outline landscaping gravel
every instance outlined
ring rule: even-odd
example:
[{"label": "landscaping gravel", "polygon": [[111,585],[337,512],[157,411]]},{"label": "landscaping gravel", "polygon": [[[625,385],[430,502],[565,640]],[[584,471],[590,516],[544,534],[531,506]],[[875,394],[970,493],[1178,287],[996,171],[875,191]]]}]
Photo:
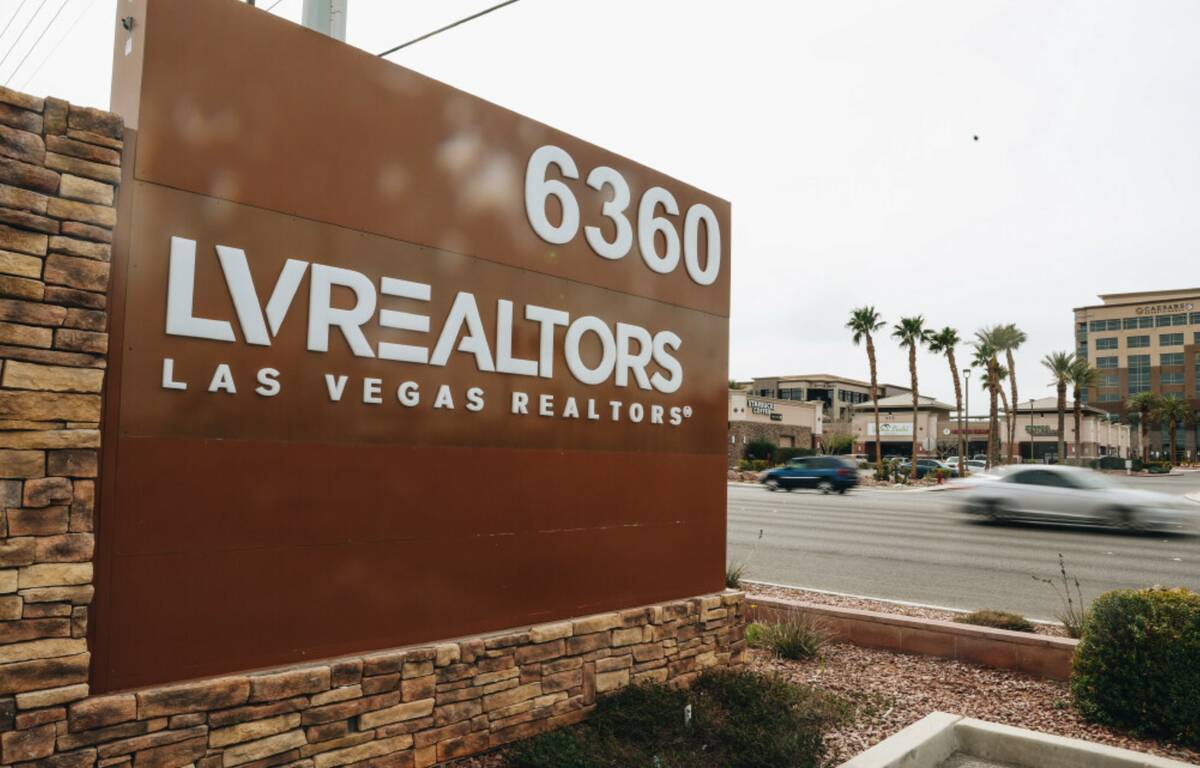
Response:
[{"label": "landscaping gravel", "polygon": [[1200,764],[1200,752],[1159,742],[1133,738],[1108,728],[1083,721],[1072,707],[1068,684],[939,658],[902,654],[834,642],[826,647],[818,660],[799,662],[779,659],[764,650],[750,650],[748,663],[758,671],[779,673],[796,683],[814,686],[847,699],[855,708],[852,719],[826,736],[831,765],[837,765],[934,711],[943,711],[1069,737],[1074,737]]},{"label": "landscaping gravel", "polygon": [[[854,597],[788,587],[775,586],[746,581],[741,587],[747,591],[750,604],[756,595],[773,598],[794,600],[823,605],[893,614],[921,618],[951,621],[967,612],[924,607],[873,599]],[[1056,636],[1066,636],[1065,630],[1060,624],[1035,623],[1035,633]]]}]

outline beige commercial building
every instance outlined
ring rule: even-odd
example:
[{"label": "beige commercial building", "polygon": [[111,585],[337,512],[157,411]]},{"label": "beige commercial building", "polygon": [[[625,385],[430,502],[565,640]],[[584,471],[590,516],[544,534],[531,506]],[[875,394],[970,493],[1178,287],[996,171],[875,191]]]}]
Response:
[{"label": "beige commercial building", "polygon": [[[823,419],[827,421],[850,420],[854,406],[871,400],[870,382],[826,374],[805,374],[807,375],[757,377],[749,385],[751,392],[760,397],[795,401],[814,402],[820,404]],[[910,389],[881,382],[878,386],[878,393],[881,398],[912,391]]]},{"label": "beige commercial building", "polygon": [[[937,455],[939,438],[950,423],[954,406],[939,401],[932,397],[918,396],[919,405],[915,421],[911,392],[879,399],[880,421],[880,443],[883,456],[910,456],[913,437],[915,428],[919,453],[923,455]],[[852,424],[856,452],[874,459],[876,442],[874,403],[870,401],[854,405]]]},{"label": "beige commercial building", "polygon": [[746,446],[751,442],[766,441],[783,448],[802,448],[813,449],[818,443],[823,431],[820,403],[759,397],[746,390],[730,389],[729,393],[728,410],[729,434],[728,456],[730,465],[745,457]]},{"label": "beige commercial building", "polygon": [[[984,417],[971,417],[962,425],[952,406],[928,397],[921,397],[917,421],[918,450],[921,454],[943,457],[957,454],[960,448],[959,435],[964,429],[967,435],[968,456],[987,454],[988,420]],[[1057,397],[1053,396],[1024,402],[1011,416],[1016,421],[1017,453],[1022,460],[1032,458],[1039,460],[1057,459],[1058,429]],[[1108,456],[1129,457],[1131,450],[1131,428],[1127,425],[1116,422],[1111,414],[1098,408],[1084,405],[1081,414],[1081,433],[1080,456],[1085,460]],[[908,456],[911,451],[913,421],[911,395],[902,395],[880,400],[880,427],[883,456]],[[856,406],[853,423],[856,451],[873,458],[875,447],[874,412],[871,402]],[[1073,406],[1069,402],[1065,422],[1066,453],[1069,459],[1076,459]],[[1008,456],[1007,424],[1008,414],[1000,413],[1000,456]]]},{"label": "beige commercial building", "polygon": [[[1099,295],[1102,304],[1079,307],[1074,310],[1076,354],[1087,359],[1099,372],[1098,386],[1087,392],[1087,403],[1099,409],[1126,417],[1124,406],[1129,397],[1142,392],[1152,392],[1168,397],[1188,399],[1196,409],[1200,405],[1200,288],[1187,289]],[[1182,454],[1195,458],[1199,426],[1181,425],[1177,431],[1177,446]],[[1150,433],[1150,450],[1158,455],[1167,452],[1169,433],[1155,428]]]},{"label": "beige commercial building", "polygon": [[[1089,460],[1106,456],[1131,457],[1131,426],[1117,422],[1113,415],[1101,409],[1086,405],[1081,408],[1079,457],[1075,451],[1075,436],[1073,403],[1068,400],[1064,423],[1064,438],[1067,458]],[[1050,460],[1058,458],[1058,416],[1056,395],[1025,402],[1011,414],[1016,423],[1017,454],[1020,459]],[[986,417],[975,417],[968,420],[965,426],[968,438],[968,455],[986,454],[987,449],[988,423]],[[958,452],[959,426],[956,415],[944,429],[938,445],[943,456]],[[1000,413],[1000,456],[1008,456],[1007,414]]]}]

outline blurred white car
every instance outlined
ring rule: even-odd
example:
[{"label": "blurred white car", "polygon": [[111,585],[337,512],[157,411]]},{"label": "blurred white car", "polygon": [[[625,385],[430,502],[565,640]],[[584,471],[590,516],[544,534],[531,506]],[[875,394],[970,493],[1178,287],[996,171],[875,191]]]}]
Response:
[{"label": "blurred white car", "polygon": [[1068,466],[1050,465],[1018,465],[975,474],[968,479],[954,483],[953,487],[962,491],[961,507],[964,512],[997,520],[1025,520],[1075,524],[1101,524],[1129,530],[1158,528],[1173,530],[1193,528],[1200,514],[1200,506],[1183,498],[1126,487],[1096,471]]}]

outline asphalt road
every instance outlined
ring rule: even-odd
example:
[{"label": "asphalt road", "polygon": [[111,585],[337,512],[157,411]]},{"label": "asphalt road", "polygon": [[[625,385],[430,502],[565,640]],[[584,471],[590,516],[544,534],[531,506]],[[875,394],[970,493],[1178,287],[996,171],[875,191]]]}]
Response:
[{"label": "asphalt road", "polygon": [[[728,488],[728,554],[731,561],[747,564],[746,578],[809,588],[958,608],[1012,610],[1032,618],[1053,619],[1061,604],[1051,587],[1035,581],[1032,576],[1058,577],[1058,553],[1064,555],[1069,573],[1079,579],[1086,599],[1108,590],[1162,584],[1200,589],[1200,536],[1124,533],[1098,529],[979,523],[956,511],[953,492],[858,490],[845,495],[822,495],[814,491],[770,492],[761,487],[731,484]],[[1200,492],[1199,474],[1155,478],[1124,478],[1128,485],[1179,495]]]}]

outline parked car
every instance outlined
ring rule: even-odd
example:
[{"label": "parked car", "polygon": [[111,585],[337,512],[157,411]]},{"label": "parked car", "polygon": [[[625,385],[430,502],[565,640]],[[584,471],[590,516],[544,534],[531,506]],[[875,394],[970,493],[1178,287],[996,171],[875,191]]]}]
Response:
[{"label": "parked car", "polygon": [[957,483],[954,487],[962,489],[961,509],[964,513],[986,517],[993,520],[1025,520],[1080,524],[1101,524],[1124,529],[1143,529],[1160,528],[1173,530],[1195,527],[1200,507],[1180,497],[1126,487],[1104,474],[1088,469],[1059,465],[1016,465],[998,469]]},{"label": "parked car", "polygon": [[[923,478],[927,475],[940,469],[947,471],[950,477],[959,477],[959,473],[956,465],[952,466],[939,460],[930,458],[919,458],[917,462],[917,479]],[[911,459],[901,462],[898,468],[898,472],[911,475],[912,469]]]},{"label": "parked car", "polygon": [[786,465],[765,471],[760,477],[760,481],[769,491],[784,490],[791,490],[795,488],[814,488],[824,493],[835,491],[843,494],[849,489],[858,485],[859,479],[856,465],[836,456],[793,457]]},{"label": "parked car", "polygon": [[[970,472],[982,471],[986,469],[986,461],[979,459],[968,459],[964,462],[967,470]],[[958,469],[959,465],[959,457],[955,456],[950,456],[943,460],[943,463],[954,469]]]}]

